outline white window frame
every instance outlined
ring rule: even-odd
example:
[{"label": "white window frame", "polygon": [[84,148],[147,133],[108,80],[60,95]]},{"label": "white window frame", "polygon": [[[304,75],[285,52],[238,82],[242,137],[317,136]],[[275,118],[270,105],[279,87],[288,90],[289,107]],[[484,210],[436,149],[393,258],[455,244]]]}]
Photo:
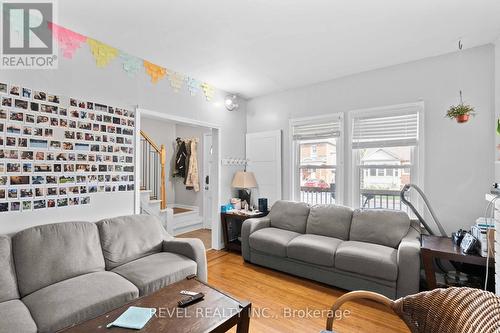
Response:
[{"label": "white window frame", "polygon": [[[360,200],[360,166],[359,155],[352,148],[353,137],[352,132],[353,122],[355,118],[367,114],[381,116],[393,114],[395,110],[411,107],[415,107],[419,115],[418,126],[419,135],[416,146],[412,150],[411,157],[412,165],[411,170],[412,182],[416,184],[423,190],[425,186],[424,181],[424,164],[425,166],[424,155],[425,146],[424,141],[425,136],[424,125],[424,102],[422,102],[400,104],[380,107],[354,110],[347,112],[346,128],[347,138],[346,142],[348,147],[347,149],[346,160],[350,160],[350,165],[345,170],[347,174],[349,186],[346,204],[352,207],[358,207],[361,205]],[[419,201],[413,203],[417,209],[421,209],[421,202]]]},{"label": "white window frame", "polygon": [[290,119],[289,124],[289,140],[291,148],[290,161],[290,196],[291,200],[300,201],[300,187],[299,158],[300,154],[299,149],[299,145],[297,141],[293,139],[293,127],[299,125],[319,123],[335,120],[340,122],[340,134],[337,138],[336,155],[336,185],[335,202],[338,204],[344,204],[344,193],[345,175],[344,171],[345,167],[344,162],[344,148],[345,144],[344,133],[344,115],[343,111],[338,113],[332,113],[326,116],[305,117]]}]

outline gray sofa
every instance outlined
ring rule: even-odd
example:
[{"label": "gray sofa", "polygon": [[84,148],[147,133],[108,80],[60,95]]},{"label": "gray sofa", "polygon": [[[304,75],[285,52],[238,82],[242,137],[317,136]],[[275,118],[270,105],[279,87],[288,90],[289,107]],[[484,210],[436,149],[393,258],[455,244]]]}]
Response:
[{"label": "gray sofa", "polygon": [[37,226],[19,232],[11,237],[0,235],[0,333],[54,332],[68,326],[90,319],[120,306],[140,296],[149,294],[193,274],[197,274],[200,279],[206,281],[207,275],[205,247],[199,239],[177,239],[167,234],[157,219],[147,215],[132,215],[103,220],[96,223],[86,222],[70,222]]},{"label": "gray sofa", "polygon": [[420,251],[420,227],[418,223],[410,220],[407,214],[400,211],[351,209],[347,207],[335,205],[317,205],[311,207],[304,203],[285,201],[277,201],[267,217],[248,219],[243,223],[241,235],[242,239],[242,255],[246,261],[349,290],[369,290],[378,292],[394,299],[419,291]]}]

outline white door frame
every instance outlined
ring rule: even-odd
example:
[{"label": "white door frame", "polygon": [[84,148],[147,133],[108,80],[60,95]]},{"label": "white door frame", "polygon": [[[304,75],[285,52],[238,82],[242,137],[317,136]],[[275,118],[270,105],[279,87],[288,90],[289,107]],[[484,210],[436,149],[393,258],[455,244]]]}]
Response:
[{"label": "white door frame", "polygon": [[[207,173],[207,169],[209,157],[210,154],[213,158],[213,136],[212,132],[208,133],[203,133],[203,162],[202,179],[201,183],[203,199],[203,228],[212,228],[210,221],[211,219],[207,217],[207,207],[208,197],[212,196],[212,203],[213,201],[212,189],[213,167],[213,159],[211,162],[212,164]],[[208,138],[210,138],[210,142],[212,147],[212,154],[207,153],[207,146]],[[208,190],[204,189],[207,185],[206,180],[207,175],[209,178]],[[209,210],[211,213],[212,209]]]},{"label": "white door frame", "polygon": [[137,106],[135,112],[136,119],[135,136],[135,199],[134,210],[136,214],[140,214],[140,187],[138,187],[140,167],[140,122],[141,116],[185,124],[193,126],[198,126],[207,127],[212,129],[213,158],[213,166],[216,170],[212,170],[214,180],[211,180],[212,188],[212,197],[217,199],[212,200],[212,248],[217,250],[221,249],[222,240],[221,237],[221,225],[218,214],[219,208],[221,205],[221,161],[220,149],[222,140],[221,137],[221,126],[216,124],[178,116],[156,111],[144,109]]}]

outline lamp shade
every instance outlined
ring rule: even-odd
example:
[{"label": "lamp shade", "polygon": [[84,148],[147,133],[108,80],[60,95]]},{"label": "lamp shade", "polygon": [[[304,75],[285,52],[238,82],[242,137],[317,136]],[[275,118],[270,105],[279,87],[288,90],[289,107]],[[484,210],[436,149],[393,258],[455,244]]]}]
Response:
[{"label": "lamp shade", "polygon": [[255,177],[253,173],[251,172],[242,171],[238,171],[234,176],[232,183],[232,187],[237,188],[253,188],[257,187],[257,185]]}]

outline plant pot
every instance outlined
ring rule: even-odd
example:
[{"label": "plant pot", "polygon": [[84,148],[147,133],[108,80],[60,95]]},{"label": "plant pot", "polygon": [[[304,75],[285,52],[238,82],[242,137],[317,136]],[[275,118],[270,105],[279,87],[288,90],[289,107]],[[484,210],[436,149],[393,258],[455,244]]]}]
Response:
[{"label": "plant pot", "polygon": [[468,121],[470,117],[468,114],[463,114],[465,115],[460,115],[456,117],[457,122],[460,123],[464,123]]}]

